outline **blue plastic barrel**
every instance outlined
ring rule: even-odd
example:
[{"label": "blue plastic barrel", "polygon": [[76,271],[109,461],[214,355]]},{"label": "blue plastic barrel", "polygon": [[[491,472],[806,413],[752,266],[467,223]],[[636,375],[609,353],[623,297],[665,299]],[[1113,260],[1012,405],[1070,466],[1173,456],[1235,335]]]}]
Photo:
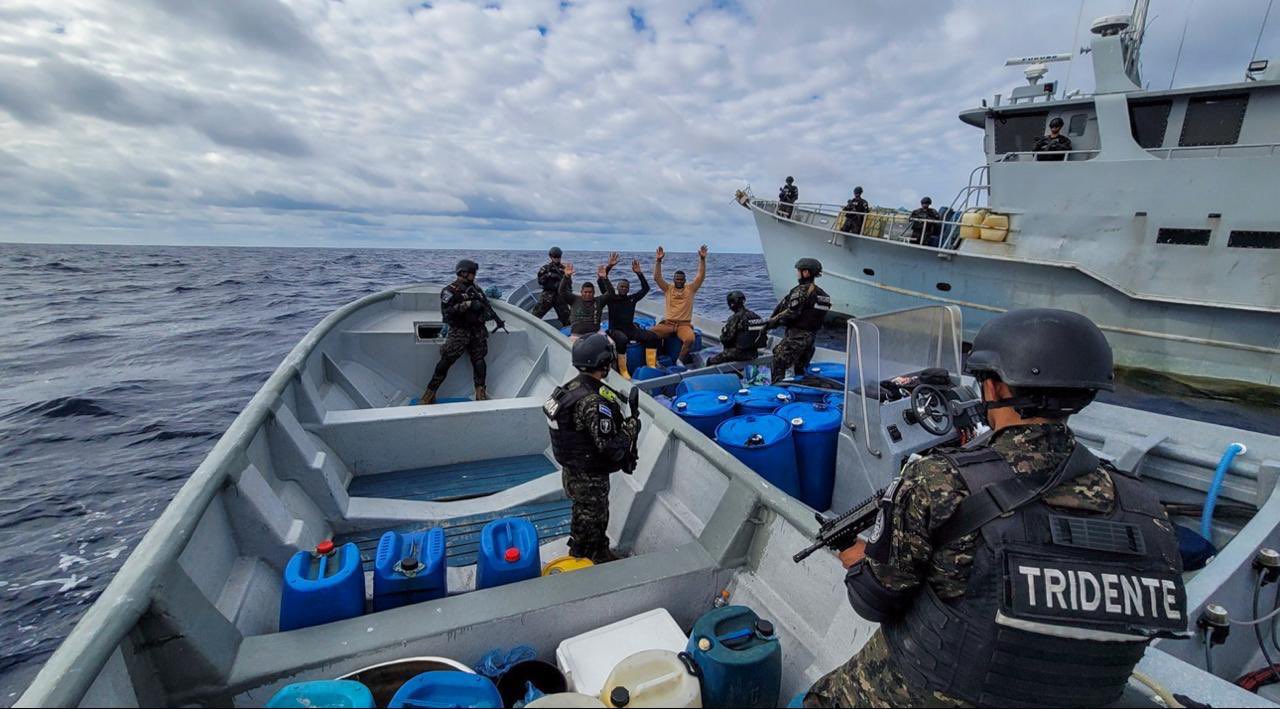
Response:
[{"label": "blue plastic barrel", "polygon": [[362,615],[365,607],[365,584],[360,553],[355,544],[350,543],[337,547],[330,541],[323,541],[312,551],[297,552],[286,565],[281,597],[279,630],[284,631],[313,626]]},{"label": "blue plastic barrel", "polygon": [[445,537],[443,529],[434,528],[404,535],[391,530],[383,534],[378,544],[374,566],[372,607],[375,612],[447,596],[447,579]]},{"label": "blue plastic barrel", "polygon": [[728,394],[732,397],[741,387],[741,379],[735,374],[727,373],[692,376],[681,381],[676,388],[676,395],[683,394],[694,391],[712,391]]},{"label": "blue plastic barrel", "polygon": [[627,344],[626,352],[627,364],[629,370],[643,366],[646,361],[645,352],[643,345],[637,342],[631,342]]},{"label": "blue plastic barrel", "polygon": [[633,319],[634,324],[639,327],[645,329],[651,329],[656,326],[657,322],[655,318],[646,315],[636,314]]},{"label": "blue plastic barrel", "polygon": [[825,398],[832,390],[818,387],[799,385],[791,385],[784,388],[793,395],[794,401],[815,403],[822,402]]},{"label": "blue plastic barrel", "polygon": [[701,671],[702,707],[777,707],[781,687],[782,649],[771,622],[760,619],[754,611],[744,606],[730,605],[707,612],[695,621],[686,650]]},{"label": "blue plastic barrel", "polygon": [[642,381],[656,378],[667,375],[666,367],[657,367],[641,366],[631,371],[633,381]]},{"label": "blue plastic barrel", "polygon": [[800,481],[801,500],[818,511],[825,511],[830,508],[835,475],[838,439],[842,416],[840,409],[831,407],[824,403],[809,403],[797,402],[779,408],[774,414],[791,422],[795,444],[797,469]]},{"label": "blue plastic barrel", "polygon": [[692,425],[708,437],[714,437],[719,424],[733,415],[735,406],[734,402],[730,395],[715,391],[695,391],[679,395],[673,403],[672,410],[680,417]]},{"label": "blue plastic barrel", "polygon": [[799,477],[796,467],[795,449],[791,424],[783,418],[770,414],[752,414],[728,419],[717,427],[715,438],[720,445],[749,467],[775,486],[794,497],[800,497]]},{"label": "blue plastic barrel", "polygon": [[501,709],[503,705],[500,693],[491,680],[484,676],[458,671],[433,671],[417,675],[404,684],[395,694],[388,705],[392,709],[410,707],[471,708],[484,708]]},{"label": "blue plastic barrel", "polygon": [[810,376],[822,377],[829,379],[833,379],[843,383],[846,378],[846,367],[844,363],[836,362],[814,362],[807,367],[805,373]]},{"label": "blue plastic barrel", "polygon": [[824,403],[833,408],[843,411],[845,400],[845,396],[843,392],[833,392],[826,395],[824,399]]},{"label": "blue plastic barrel", "polygon": [[537,531],[528,520],[513,517],[496,519],[485,525],[481,532],[479,556],[477,562],[476,589],[495,587],[537,577],[541,574],[541,565]]},{"label": "blue plastic barrel", "polygon": [[375,705],[374,699],[369,689],[359,682],[348,680],[319,680],[290,684],[278,691],[266,704],[267,709],[323,708],[344,709],[372,709]]},{"label": "blue plastic barrel", "polygon": [[564,326],[559,329],[562,335],[568,336],[571,335],[571,326]]},{"label": "blue plastic barrel", "polygon": [[780,406],[794,402],[794,397],[785,387],[769,386],[756,386],[737,390],[735,397],[738,413],[742,415],[751,414],[765,414],[774,412]]}]

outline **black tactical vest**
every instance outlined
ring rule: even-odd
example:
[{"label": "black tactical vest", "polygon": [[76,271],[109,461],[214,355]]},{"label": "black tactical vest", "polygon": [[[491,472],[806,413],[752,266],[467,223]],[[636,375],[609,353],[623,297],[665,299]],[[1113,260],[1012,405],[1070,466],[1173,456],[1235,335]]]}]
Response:
[{"label": "black tactical vest", "polygon": [[[1013,470],[993,449],[944,454],[955,464],[971,494],[955,513],[960,517],[971,499],[970,512],[980,507],[1011,510],[978,526],[979,540],[965,595],[942,600],[926,582],[903,618],[882,626],[896,665],[908,682],[981,706],[1102,706],[1118,699],[1151,638],[1184,637],[1189,623],[1181,562],[1175,534],[1155,523],[1165,518],[1157,496],[1138,480],[1111,470],[1118,502],[1110,515],[1082,514],[1050,508],[1038,498],[1017,508]],[[941,545],[973,530],[973,525],[956,527],[947,523],[934,543]],[[972,522],[992,516],[967,517]]]},{"label": "black tactical vest", "polygon": [[723,343],[740,350],[748,351],[757,350],[767,344],[767,333],[765,329],[765,320],[750,310],[745,312],[743,327],[737,335],[733,343]]},{"label": "black tactical vest", "polygon": [[827,314],[832,307],[829,295],[820,288],[814,287],[814,291],[811,295],[806,293],[806,299],[812,297],[812,302],[807,304],[799,316],[791,323],[789,327],[815,332],[821,328]]},{"label": "black tactical vest", "polygon": [[[589,433],[578,429],[574,420],[574,411],[579,403],[596,391],[600,384],[590,377],[579,377],[556,389],[543,405],[543,410],[548,420],[554,458],[563,466],[587,473],[607,474],[620,470],[622,465],[610,460],[597,449]],[[607,406],[613,411],[614,425],[621,425],[622,418],[620,410],[601,398],[600,405]]]}]

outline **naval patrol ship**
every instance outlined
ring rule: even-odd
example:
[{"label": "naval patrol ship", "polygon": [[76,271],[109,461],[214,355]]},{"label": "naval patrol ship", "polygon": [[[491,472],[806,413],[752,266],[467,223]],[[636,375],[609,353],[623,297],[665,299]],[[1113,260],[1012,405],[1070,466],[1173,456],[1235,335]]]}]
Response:
[{"label": "naval patrol ship", "polygon": [[[1154,91],[1143,84],[1139,61],[1149,2],[1137,0],[1131,14],[1100,18],[1092,24],[1091,58],[1096,85],[1093,94],[1059,91],[1058,82],[1044,81],[1048,62],[1070,60],[1071,54],[1021,58],[1029,83],[959,115],[964,123],[982,129],[985,158],[937,221],[926,226],[924,244],[912,242],[910,221],[902,210],[873,209],[854,233],[844,232],[842,205],[801,203],[789,208],[743,191],[737,196],[755,219],[775,294],[779,297],[793,285],[793,262],[806,255],[821,259],[835,310],[852,316],[931,304],[957,305],[964,311],[967,340],[994,314],[1021,307],[1055,307],[1086,314],[1106,332],[1120,366],[1153,370],[1214,387],[1234,381],[1280,388],[1280,189],[1275,178],[1280,159],[1280,61],[1252,60],[1242,82]],[[1031,150],[1054,118],[1062,119],[1073,150],[1049,155]]]}]

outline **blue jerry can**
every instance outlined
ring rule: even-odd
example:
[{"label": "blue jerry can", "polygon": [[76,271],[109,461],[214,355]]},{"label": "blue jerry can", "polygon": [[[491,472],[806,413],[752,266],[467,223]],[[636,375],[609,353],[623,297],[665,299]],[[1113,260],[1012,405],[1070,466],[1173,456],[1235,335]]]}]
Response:
[{"label": "blue jerry can", "polygon": [[385,532],[379,541],[374,564],[372,605],[374,612],[420,602],[442,598],[447,595],[447,578],[445,536],[441,528],[434,528],[404,535],[394,531]]},{"label": "blue jerry can", "polygon": [[744,606],[732,605],[710,611],[696,621],[690,636],[687,651],[701,671],[703,707],[777,707],[781,687],[782,651],[772,623],[759,619],[754,611]]},{"label": "blue jerry can", "polygon": [[819,512],[830,509],[835,474],[839,432],[842,418],[841,411],[824,403],[797,402],[780,407],[774,414],[791,422],[795,444],[797,470],[800,478],[801,500]]},{"label": "blue jerry can", "polygon": [[745,464],[779,489],[796,498],[800,498],[800,489],[791,424],[787,420],[771,414],[741,416],[725,420],[717,429],[715,439],[720,445]]},{"label": "blue jerry can", "polygon": [[362,564],[358,548],[352,542],[337,548],[332,541],[326,540],[317,545],[316,550],[297,552],[286,565],[281,600],[279,630],[284,631],[313,626],[363,615],[365,603],[365,588]]},{"label": "blue jerry can", "polygon": [[359,682],[348,680],[319,680],[290,684],[278,691],[266,704],[267,709],[321,708],[332,709],[373,709],[375,705],[374,699],[369,689]]},{"label": "blue jerry can", "polygon": [[479,556],[477,562],[476,589],[489,588],[539,577],[541,572],[541,565],[537,531],[529,521],[519,518],[501,518],[489,522],[481,531]]},{"label": "blue jerry can", "polygon": [[714,437],[717,426],[722,422],[733,415],[735,404],[730,395],[715,391],[704,390],[686,393],[676,397],[671,409],[680,417],[692,425],[708,437]]},{"label": "blue jerry can", "polygon": [[390,708],[418,707],[441,708],[482,708],[501,709],[503,705],[500,693],[491,680],[484,676],[457,671],[433,671],[420,674],[412,678],[399,689],[388,704]]}]

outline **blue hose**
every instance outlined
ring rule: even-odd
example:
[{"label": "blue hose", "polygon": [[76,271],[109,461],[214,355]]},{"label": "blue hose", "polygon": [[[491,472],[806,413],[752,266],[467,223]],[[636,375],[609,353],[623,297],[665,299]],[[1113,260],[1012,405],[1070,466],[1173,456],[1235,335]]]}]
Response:
[{"label": "blue hose", "polygon": [[1224,451],[1217,466],[1212,483],[1207,493],[1201,519],[1200,533],[1206,540],[1211,540],[1211,529],[1214,510],[1218,496],[1226,475],[1235,457],[1246,452],[1247,448],[1242,443],[1232,443]]}]

